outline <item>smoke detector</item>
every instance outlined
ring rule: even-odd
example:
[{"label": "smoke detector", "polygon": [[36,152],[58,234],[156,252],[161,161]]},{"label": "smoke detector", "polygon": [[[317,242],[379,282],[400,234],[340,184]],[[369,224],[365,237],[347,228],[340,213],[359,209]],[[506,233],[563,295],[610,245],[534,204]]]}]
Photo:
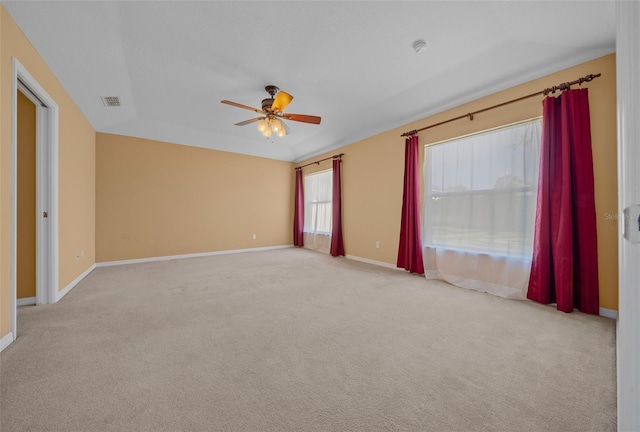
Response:
[{"label": "smoke detector", "polygon": [[416,53],[420,53],[426,50],[427,46],[428,45],[426,41],[422,39],[420,39],[413,42],[413,48]]}]

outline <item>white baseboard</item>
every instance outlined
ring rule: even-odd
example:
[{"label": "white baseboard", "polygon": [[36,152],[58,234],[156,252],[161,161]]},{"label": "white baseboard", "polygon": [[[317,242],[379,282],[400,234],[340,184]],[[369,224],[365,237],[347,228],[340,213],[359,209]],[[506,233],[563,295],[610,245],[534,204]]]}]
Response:
[{"label": "white baseboard", "polygon": [[378,261],[360,257],[351,255],[345,255],[345,258],[353,260],[367,263],[392,269],[397,270],[403,270],[404,272],[404,269],[399,268],[395,265],[385,262]]},{"label": "white baseboard", "polygon": [[[345,255],[345,259],[346,258],[357,261],[363,262],[380,266],[397,270],[405,270],[392,264],[384,262],[369,259],[351,255]],[[600,316],[612,319],[617,320],[618,316],[618,311],[606,308],[599,308],[599,314]]]},{"label": "white baseboard", "polygon": [[153,262],[170,260],[179,259],[192,258],[241,253],[273,250],[278,249],[290,248],[294,245],[281,245],[279,246],[274,246],[254,248],[230,250],[199,253],[175,255],[126,260],[102,262],[96,263],[96,267],[102,267],[132,264]]},{"label": "white baseboard", "polygon": [[17,306],[20,307],[20,306],[35,305],[36,303],[36,298],[35,296],[33,297],[21,298],[17,299]]},{"label": "white baseboard", "polygon": [[61,290],[56,293],[54,302],[58,302],[61,299],[73,288],[87,276],[92,271],[96,268],[96,264],[94,264],[91,266],[76,278],[70,283],[62,290]]},{"label": "white baseboard", "polygon": [[0,339],[0,353],[14,341],[14,337],[13,332],[9,332],[9,333]]},{"label": "white baseboard", "polygon": [[600,316],[617,320],[618,316],[618,311],[600,307],[599,310],[599,314]]}]

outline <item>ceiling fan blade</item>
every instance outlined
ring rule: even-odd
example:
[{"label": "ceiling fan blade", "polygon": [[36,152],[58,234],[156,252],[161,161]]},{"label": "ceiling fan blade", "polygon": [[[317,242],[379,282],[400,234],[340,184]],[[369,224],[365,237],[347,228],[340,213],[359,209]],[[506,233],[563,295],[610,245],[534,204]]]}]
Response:
[{"label": "ceiling fan blade", "polygon": [[252,123],[256,122],[263,119],[265,117],[258,117],[252,119],[240,122],[235,124],[237,126],[243,126]]},{"label": "ceiling fan blade", "polygon": [[276,96],[272,105],[271,109],[275,112],[282,112],[291,101],[294,97],[283,91],[279,91]]},{"label": "ceiling fan blade", "polygon": [[318,124],[320,124],[321,120],[321,117],[309,115],[297,114],[284,114],[283,113],[282,118],[289,120],[307,123]]},{"label": "ceiling fan blade", "polygon": [[262,110],[256,109],[252,107],[234,102],[226,100],[222,100],[221,103],[249,110],[262,114],[266,113]]}]

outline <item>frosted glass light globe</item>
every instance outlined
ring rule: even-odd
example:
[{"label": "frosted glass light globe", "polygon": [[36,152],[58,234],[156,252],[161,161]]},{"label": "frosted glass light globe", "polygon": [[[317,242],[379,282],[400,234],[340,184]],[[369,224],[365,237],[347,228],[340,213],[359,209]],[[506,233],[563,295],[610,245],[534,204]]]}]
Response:
[{"label": "frosted glass light globe", "polygon": [[259,131],[263,133],[264,135],[264,131],[268,129],[269,129],[269,125],[266,119],[263,119],[259,121],[257,126]]},{"label": "frosted glass light globe", "polygon": [[271,122],[271,128],[273,132],[277,134],[277,133],[282,127],[282,123],[277,119],[273,119]]}]

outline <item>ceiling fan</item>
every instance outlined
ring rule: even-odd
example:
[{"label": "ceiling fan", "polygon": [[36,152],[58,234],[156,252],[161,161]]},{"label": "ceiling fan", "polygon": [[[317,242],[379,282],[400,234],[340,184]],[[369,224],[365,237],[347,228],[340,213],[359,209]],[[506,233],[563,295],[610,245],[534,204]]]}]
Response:
[{"label": "ceiling fan", "polygon": [[222,100],[221,103],[253,111],[263,115],[261,116],[234,124],[237,126],[243,126],[251,123],[258,122],[258,129],[264,136],[268,138],[273,134],[280,136],[288,135],[290,132],[283,119],[314,124],[320,124],[322,117],[300,114],[284,113],[283,111],[294,97],[273,85],[269,85],[264,88],[271,97],[262,100],[262,109],[256,109],[249,106],[226,100]]}]

